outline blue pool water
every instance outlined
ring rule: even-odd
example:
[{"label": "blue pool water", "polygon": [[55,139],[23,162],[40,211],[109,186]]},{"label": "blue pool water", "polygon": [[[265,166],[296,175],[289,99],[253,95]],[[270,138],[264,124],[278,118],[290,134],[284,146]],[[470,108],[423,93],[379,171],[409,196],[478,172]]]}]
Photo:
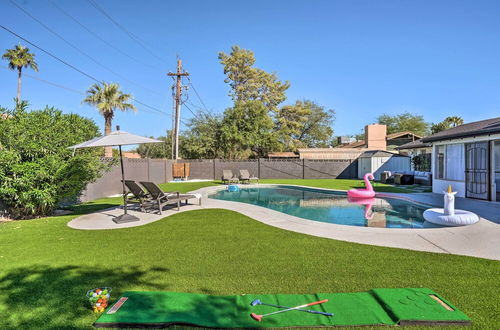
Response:
[{"label": "blue pool water", "polygon": [[208,198],[241,202],[261,206],[305,219],[330,223],[355,226],[394,228],[414,228],[435,227],[424,220],[422,215],[427,207],[403,200],[391,198],[376,198],[360,200],[348,200],[346,193],[325,191],[298,187],[274,186],[276,187],[242,188],[236,192],[230,192],[226,190],[219,191]]}]

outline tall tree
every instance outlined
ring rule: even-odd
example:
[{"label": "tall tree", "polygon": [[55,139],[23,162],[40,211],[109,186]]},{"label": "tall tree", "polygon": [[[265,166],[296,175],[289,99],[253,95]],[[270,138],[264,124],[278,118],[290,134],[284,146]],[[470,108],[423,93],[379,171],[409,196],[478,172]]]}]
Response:
[{"label": "tall tree", "polygon": [[281,107],[276,116],[276,130],[279,136],[284,149],[288,151],[294,151],[298,148],[303,147],[326,147],[331,145],[333,136],[333,131],[332,127],[335,116],[334,110],[328,109],[328,110],[312,101],[308,100],[298,101],[294,104]]},{"label": "tall tree", "polygon": [[220,131],[220,145],[223,151],[224,157],[229,159],[262,157],[270,151],[276,149],[278,144],[277,135],[271,130],[274,126],[273,119],[269,116],[267,108],[259,101],[250,101],[246,102],[237,102],[234,107],[226,109]]},{"label": "tall tree", "polygon": [[457,116],[450,116],[446,118],[441,122],[436,124],[432,124],[431,129],[431,134],[435,134],[441,131],[447,130],[447,129],[461,125],[465,122],[464,121],[461,117]]},{"label": "tall tree", "polygon": [[22,68],[30,68],[38,72],[38,68],[37,64],[35,60],[35,55],[29,52],[29,48],[25,47],[19,44],[12,49],[7,49],[6,52],[2,55],[2,59],[8,60],[10,69],[18,71],[18,84],[17,93],[16,104],[19,104],[20,100],[22,73]]},{"label": "tall tree", "polygon": [[[112,120],[114,116],[114,111],[117,109],[123,111],[131,110],[136,111],[135,105],[127,102],[132,98],[132,94],[126,94],[120,91],[120,86],[115,83],[105,83],[101,84],[93,84],[87,91],[87,96],[83,101],[83,103],[94,105],[103,116],[105,121],[105,135],[110,135],[112,128]],[[112,147],[105,147],[105,157],[112,157]]]},{"label": "tall tree", "polygon": [[[165,159],[171,159],[172,155],[172,132],[170,129],[167,133],[167,136],[161,136],[156,138],[157,140],[164,141],[164,143],[159,143],[143,144],[139,145],[136,151],[139,154],[144,158]],[[183,137],[181,134],[178,139],[183,142]]]},{"label": "tall tree", "polygon": [[286,99],[286,91],[290,86],[288,81],[283,82],[278,79],[276,73],[269,73],[261,69],[253,67],[255,60],[253,51],[243,49],[238,46],[232,46],[230,55],[223,52],[219,52],[219,59],[224,68],[224,73],[226,76],[225,82],[230,84],[231,90],[230,95],[234,102],[244,102],[254,100],[260,101],[271,111],[276,111],[278,105]]},{"label": "tall tree", "polygon": [[223,153],[220,143],[220,135],[222,124],[222,116],[210,114],[202,112],[198,112],[196,117],[191,118],[187,126],[190,129],[186,132],[182,146],[181,153],[185,158],[196,159],[210,159],[222,157]]},{"label": "tall tree", "polygon": [[406,112],[401,114],[395,115],[384,114],[378,117],[378,123],[383,124],[387,126],[387,134],[390,134],[404,131],[408,131],[421,136],[425,136],[428,135],[429,128],[429,124],[424,120],[423,116]]}]

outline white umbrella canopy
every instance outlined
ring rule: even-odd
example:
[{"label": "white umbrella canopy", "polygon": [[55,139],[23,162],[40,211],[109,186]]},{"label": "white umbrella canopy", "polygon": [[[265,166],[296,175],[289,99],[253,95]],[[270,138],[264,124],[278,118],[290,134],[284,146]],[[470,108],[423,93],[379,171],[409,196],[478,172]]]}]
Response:
[{"label": "white umbrella canopy", "polygon": [[123,223],[141,220],[137,217],[127,213],[127,202],[125,186],[125,178],[121,146],[126,145],[131,145],[151,143],[163,143],[164,141],[157,140],[136,135],[123,131],[121,131],[119,126],[117,126],[117,130],[105,136],[95,138],[70,147],[69,148],[74,150],[81,148],[100,147],[115,146],[119,146],[119,149],[122,179],[122,184],[124,204],[124,214],[112,219],[116,223]]},{"label": "white umbrella canopy", "polygon": [[163,141],[153,139],[132,134],[118,129],[118,130],[113,132],[108,135],[95,138],[70,147],[69,148],[73,149],[95,147],[118,146],[151,143],[162,143]]}]

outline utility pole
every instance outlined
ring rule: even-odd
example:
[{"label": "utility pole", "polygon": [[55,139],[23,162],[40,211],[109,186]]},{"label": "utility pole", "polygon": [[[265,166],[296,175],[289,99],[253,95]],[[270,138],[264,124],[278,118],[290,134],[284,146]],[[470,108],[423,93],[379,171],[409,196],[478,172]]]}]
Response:
[{"label": "utility pole", "polygon": [[179,140],[179,135],[180,117],[181,95],[181,76],[189,76],[189,73],[183,72],[182,67],[182,61],[178,57],[177,62],[177,72],[173,73],[169,71],[168,76],[176,76],[175,95],[175,114],[174,133],[173,131],[174,137],[175,142],[173,147],[174,149],[174,160],[178,160]]}]

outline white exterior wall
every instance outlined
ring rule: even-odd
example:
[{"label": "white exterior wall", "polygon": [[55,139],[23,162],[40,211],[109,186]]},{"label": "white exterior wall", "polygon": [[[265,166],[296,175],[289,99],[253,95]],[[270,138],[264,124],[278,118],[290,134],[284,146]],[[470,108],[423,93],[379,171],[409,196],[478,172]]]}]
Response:
[{"label": "white exterior wall", "polygon": [[[464,176],[464,180],[459,181],[449,180],[436,179],[437,168],[436,167],[436,155],[435,151],[437,145],[462,144],[465,149],[465,143],[479,142],[484,141],[496,140],[500,139],[500,134],[494,134],[490,135],[476,137],[460,138],[443,141],[433,142],[432,156],[431,159],[431,166],[433,173],[433,177],[432,192],[441,194],[447,190],[448,185],[452,185],[453,190],[457,192],[457,196],[461,197],[465,197],[465,193],[466,189],[465,184],[465,174]],[[464,166],[463,170],[465,173],[465,158],[463,161]],[[496,161],[491,156],[492,163]],[[492,182],[492,192],[495,187]],[[463,156],[465,157],[465,151]],[[445,172],[446,174],[446,167]]]},{"label": "white exterior wall", "polygon": [[371,172],[374,176],[376,180],[380,180],[381,173],[385,171],[410,171],[410,157],[401,157],[391,156],[389,157],[379,157],[363,158],[359,158],[358,163],[358,177],[361,178],[367,173]]},{"label": "white exterior wall", "polygon": [[380,180],[381,173],[385,171],[389,171],[393,172],[398,171],[411,171],[411,166],[410,157],[398,157],[393,156],[389,157],[372,157],[372,172],[376,180]]},{"label": "white exterior wall", "polygon": [[362,179],[366,173],[368,173],[372,172],[372,167],[371,158],[358,158],[358,178]]}]

